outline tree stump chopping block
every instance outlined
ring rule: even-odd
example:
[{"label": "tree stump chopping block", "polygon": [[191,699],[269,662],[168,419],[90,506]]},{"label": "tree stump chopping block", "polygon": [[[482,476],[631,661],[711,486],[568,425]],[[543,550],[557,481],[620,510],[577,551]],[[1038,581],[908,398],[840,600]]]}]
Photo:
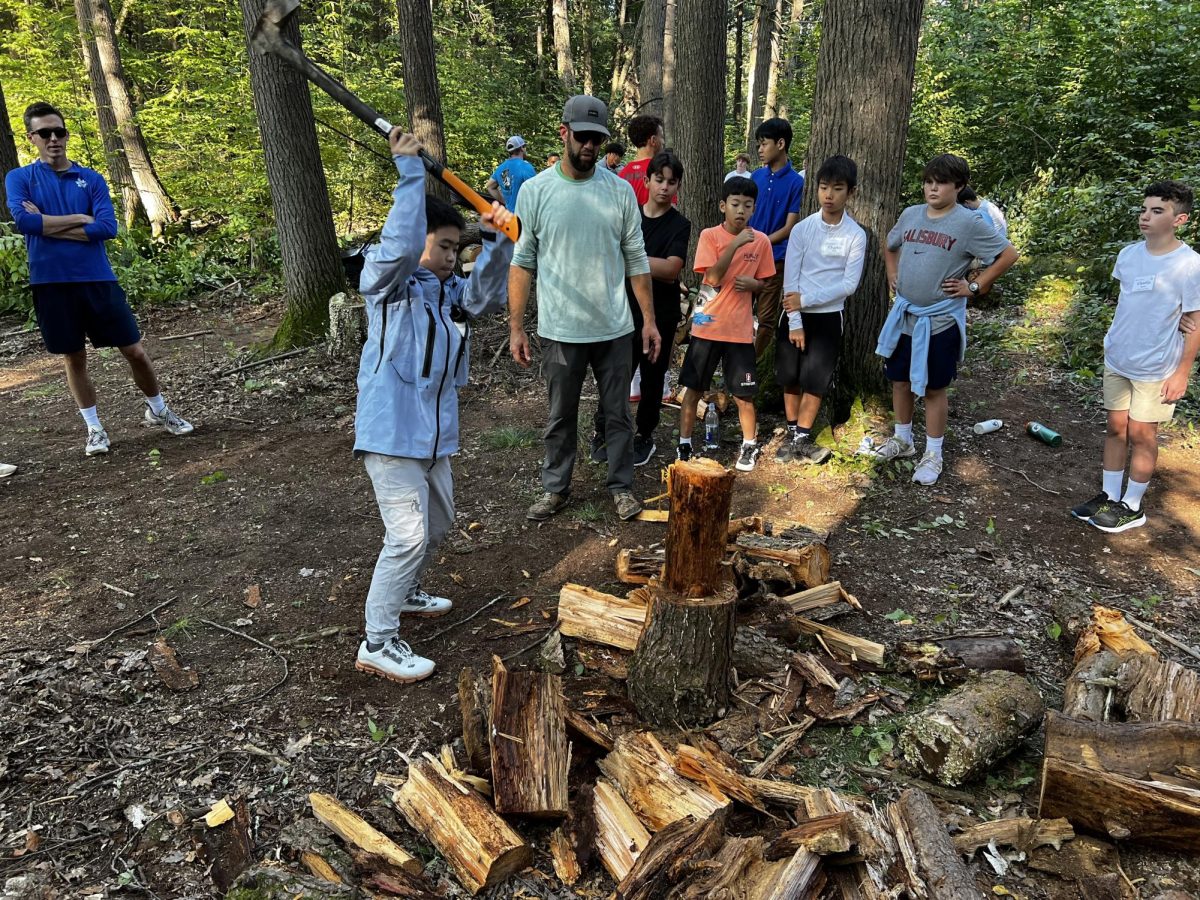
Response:
[{"label": "tree stump chopping block", "polygon": [[329,325],[327,351],[331,358],[339,360],[358,360],[367,334],[367,319],[364,303],[351,301],[343,291],[331,296],[328,304],[329,314]]},{"label": "tree stump chopping block", "polygon": [[670,497],[670,513],[665,544],[666,550],[663,585],[685,598],[706,597],[714,594],[719,583],[724,580],[721,564],[725,556],[734,473],[713,460],[703,458],[674,464],[668,469],[668,490]]}]

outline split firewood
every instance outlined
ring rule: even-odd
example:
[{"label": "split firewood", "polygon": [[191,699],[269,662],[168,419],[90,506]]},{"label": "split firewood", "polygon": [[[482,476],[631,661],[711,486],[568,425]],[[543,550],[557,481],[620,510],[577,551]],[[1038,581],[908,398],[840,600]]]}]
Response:
[{"label": "split firewood", "polygon": [[703,819],[688,816],[669,824],[652,836],[624,877],[620,879],[616,895],[619,900],[659,900],[667,895],[672,887],[698,864],[711,858],[723,843],[726,818],[725,812],[718,811]]},{"label": "split firewood", "polygon": [[1063,714],[1082,721],[1102,722],[1107,720],[1112,709],[1117,682],[1116,675],[1121,663],[1120,658],[1111,651],[1100,649],[1081,660],[1067,679],[1064,687]]},{"label": "split firewood", "polygon": [[764,760],[757,764],[751,771],[751,777],[761,777],[770,773],[777,763],[797,745],[807,732],[815,723],[815,719],[810,716],[806,716],[777,744]]},{"label": "split firewood", "polygon": [[334,868],[319,854],[313,851],[303,850],[300,854],[300,862],[313,876],[323,881],[340,884],[345,882]]},{"label": "split firewood", "polygon": [[855,597],[847,593],[843,588],[840,581],[833,581],[809,588],[805,590],[780,597],[780,601],[786,604],[796,613],[803,613],[845,602],[854,608],[861,609],[861,605]]},{"label": "split firewood", "polygon": [[340,841],[330,833],[329,829],[314,818],[305,816],[286,826],[279,834],[279,841],[285,849],[285,855],[290,858],[295,857],[315,877],[328,881],[342,883],[352,883],[354,865],[351,855]]},{"label": "split firewood", "polygon": [[766,859],[779,859],[793,856],[798,850],[803,849],[820,856],[849,853],[853,845],[849,828],[850,812],[840,812],[802,820],[797,825],[778,834],[767,850]]},{"label": "split firewood", "polygon": [[565,709],[560,676],[530,671],[509,671],[497,655],[492,658],[492,722],[489,734],[493,792],[497,813],[540,817],[561,817],[567,814],[568,794],[567,777],[570,753],[565,730]]},{"label": "split firewood", "polygon": [[491,765],[489,737],[491,720],[491,685],[488,679],[476,673],[471,667],[463,667],[458,680],[458,695],[463,727],[463,738],[469,768],[478,773],[490,772]]},{"label": "split firewood", "polygon": [[631,584],[646,584],[653,578],[660,579],[665,561],[665,549],[659,548],[647,550],[639,549],[621,549],[618,553],[616,561],[616,574],[619,581]]},{"label": "split firewood", "polygon": [[887,816],[897,841],[900,861],[908,884],[913,895],[931,900],[984,900],[984,895],[975,884],[974,880],[952,843],[943,821],[927,795],[916,789],[908,789],[902,793],[898,801],[888,807]]},{"label": "split firewood", "polygon": [[821,857],[801,847],[788,859],[777,862],[760,861],[751,866],[742,884],[738,886],[738,891],[743,891],[748,900],[812,900],[822,895],[827,879]]},{"label": "split firewood", "polygon": [[733,568],[742,576],[764,582],[781,583],[789,586],[810,588],[827,583],[832,559],[825,542],[828,535],[799,527],[780,530],[772,535],[743,532],[737,536],[731,548],[734,552]]},{"label": "split firewood", "polygon": [[549,846],[552,863],[556,874],[560,881],[569,886],[575,884],[581,875],[580,865],[574,848],[562,827],[555,829],[550,838]]},{"label": "split firewood", "polygon": [[763,516],[748,516],[731,518],[728,526],[727,539],[732,540],[742,533],[747,532],[763,534],[767,525]]},{"label": "split firewood", "polygon": [[958,786],[986,770],[1017,747],[1023,737],[1037,728],[1045,709],[1038,691],[1025,677],[1004,670],[986,673],[954,690],[909,719],[899,736],[899,747],[907,761],[944,786]]},{"label": "split firewood", "polygon": [[1083,631],[1075,648],[1075,659],[1076,665],[1085,657],[1103,648],[1123,657],[1127,653],[1144,653],[1157,656],[1157,651],[1139,636],[1118,610],[1097,605],[1092,608],[1092,620],[1089,626]]},{"label": "split firewood", "polygon": [[561,588],[558,607],[558,623],[562,634],[627,650],[635,649],[645,625],[649,598],[641,589],[633,591],[625,598],[603,593],[581,585],[568,583]]},{"label": "split firewood", "polygon": [[778,641],[766,635],[758,629],[744,626],[735,629],[732,664],[740,679],[769,676],[786,669],[791,655],[790,651]]},{"label": "split firewood", "polygon": [[1033,819],[1026,817],[1017,817],[986,822],[966,829],[953,837],[954,847],[961,853],[969,856],[982,847],[988,846],[993,841],[999,846],[1012,847],[1028,854],[1039,846],[1050,846],[1057,850],[1061,849],[1063,843],[1074,839],[1075,832],[1066,818],[1046,819]]},{"label": "split firewood", "polygon": [[[443,745],[438,756],[438,760],[452,779],[474,789],[485,796],[492,796],[493,792],[491,784],[487,779],[476,776],[459,768],[453,749],[450,745]],[[403,784],[398,784],[395,789],[399,788]]]},{"label": "split firewood", "polygon": [[206,827],[200,830],[199,836],[210,865],[210,876],[218,891],[223,894],[228,892],[239,876],[253,865],[254,857],[249,814],[244,797],[236,797],[228,808],[233,813],[228,819],[222,818],[219,824]]},{"label": "split firewood", "polygon": [[[887,826],[869,803],[857,804],[832,789],[821,788],[812,790],[798,811],[810,819],[820,819],[844,813],[852,851],[839,859],[837,863],[853,865],[856,883],[869,883],[881,889],[885,886],[887,872],[897,852],[896,840]],[[869,893],[864,887],[860,892]]]},{"label": "split firewood", "polygon": [[884,666],[886,649],[883,645],[798,616],[795,621],[804,632],[815,635],[831,648],[843,652],[853,660],[863,662],[873,666]]},{"label": "split firewood", "polygon": [[309,800],[314,816],[348,843],[384,858],[397,867],[416,874],[421,874],[422,864],[401,847],[331,796],[320,792],[309,793]]},{"label": "split firewood", "polygon": [[634,866],[635,862],[650,842],[651,836],[619,791],[609,782],[602,778],[597,780],[594,791],[593,808],[596,826],[596,847],[605,868],[616,881],[621,882]]},{"label": "split firewood", "polygon": [[150,646],[146,655],[155,673],[170,690],[177,692],[190,691],[199,685],[199,676],[195,670],[182,666],[176,651],[165,639],[160,638]]},{"label": "split firewood", "polygon": [[1121,705],[1128,721],[1143,722],[1175,720],[1190,723],[1200,723],[1200,673],[1175,662],[1144,654],[1131,654],[1123,660],[1116,675],[1117,687]]},{"label": "split firewood", "polygon": [[662,523],[670,521],[670,514],[669,510],[642,509],[635,517],[637,521]]},{"label": "split firewood", "polygon": [[703,788],[680,776],[675,769],[672,757],[653,734],[646,732],[634,732],[619,737],[613,751],[598,762],[600,769],[612,782],[648,829],[656,831],[677,820],[689,815],[701,820],[730,804],[730,798],[716,790]]},{"label": "split firewood", "polygon": [[667,590],[686,598],[712,596],[724,579],[722,569],[726,548],[734,472],[711,459],[700,458],[691,461],[674,463],[668,469],[667,479],[671,513],[665,541],[665,559],[662,583]]},{"label": "split firewood", "polygon": [[675,771],[716,794],[736,799],[746,805],[761,811],[766,803],[793,807],[804,803],[816,789],[793,783],[742,775],[728,762],[721,759],[710,749],[703,749],[681,744],[676,751],[674,762]]},{"label": "split firewood", "polygon": [[1025,675],[1026,668],[1022,650],[1014,639],[993,635],[938,638],[917,642],[902,642],[897,647],[897,660],[899,671],[912,673],[919,681],[936,681],[943,683],[963,680],[973,671],[1003,670]]},{"label": "split firewood", "polygon": [[1153,779],[1147,773],[1175,771],[1178,766],[1200,768],[1200,725],[1175,722],[1137,723],[1082,723],[1050,711],[1046,719],[1046,740],[1039,813],[1043,817],[1064,816],[1077,828],[1115,839],[1192,852],[1200,845],[1200,791]]},{"label": "split firewood", "polygon": [[812,653],[794,653],[790,661],[791,665],[812,688],[825,687],[835,691],[841,682],[839,678],[824,661]]},{"label": "split firewood", "polygon": [[614,746],[614,739],[607,727],[592,717],[588,717],[568,707],[565,711],[565,723],[570,728],[607,752],[612,750]]},{"label": "split firewood", "polygon": [[734,896],[735,889],[739,888],[751,868],[763,860],[764,841],[760,836],[746,838],[728,837],[711,861],[694,869],[691,876],[673,890],[671,896],[680,900],[710,900],[710,898]]},{"label": "split firewood", "polygon": [[532,863],[532,850],[477,792],[452,779],[437,760],[427,756],[410,764],[408,781],[393,796],[394,803],[409,825],[431,843],[446,860],[463,886],[473,894],[485,887],[499,883]]}]

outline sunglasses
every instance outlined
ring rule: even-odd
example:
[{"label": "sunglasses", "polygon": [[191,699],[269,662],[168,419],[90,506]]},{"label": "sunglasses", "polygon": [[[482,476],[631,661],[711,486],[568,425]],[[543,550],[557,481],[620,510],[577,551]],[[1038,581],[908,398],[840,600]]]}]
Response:
[{"label": "sunglasses", "polygon": [[63,127],[48,127],[35,130],[30,132],[31,135],[36,134],[44,140],[48,140],[52,137],[60,139],[66,138],[69,134],[68,128]]},{"label": "sunglasses", "polygon": [[574,139],[582,145],[591,144],[595,146],[599,146],[607,140],[606,136],[599,132],[573,131],[571,133]]}]

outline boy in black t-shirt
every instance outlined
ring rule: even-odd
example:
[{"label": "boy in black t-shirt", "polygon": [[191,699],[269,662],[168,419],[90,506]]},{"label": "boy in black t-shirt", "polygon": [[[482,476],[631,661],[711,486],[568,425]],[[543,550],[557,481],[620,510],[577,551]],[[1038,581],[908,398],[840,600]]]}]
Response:
[{"label": "boy in black t-shirt", "polygon": [[[672,151],[663,151],[652,157],[644,182],[650,195],[642,207],[642,233],[651,271],[655,319],[661,335],[673,336],[681,319],[679,278],[688,251],[691,223],[673,206],[683,175],[683,165]],[[670,365],[671,347],[668,337],[664,337],[664,346],[653,363],[642,355],[641,333],[642,316],[627,279],[626,289],[634,319],[634,347],[632,372],[641,367],[641,399],[638,404],[633,449],[635,467],[646,464],[656,451],[653,435],[659,421],[665,377]],[[607,462],[607,450],[604,443],[605,423],[602,413],[598,409],[595,419],[595,432],[591,440],[591,459],[595,462]]]}]

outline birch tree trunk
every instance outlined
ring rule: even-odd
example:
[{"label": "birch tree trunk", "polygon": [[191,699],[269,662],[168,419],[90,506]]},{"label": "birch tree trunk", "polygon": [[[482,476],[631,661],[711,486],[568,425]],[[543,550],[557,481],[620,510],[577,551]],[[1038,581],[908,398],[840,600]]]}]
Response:
[{"label": "birch tree trunk", "polygon": [[551,8],[553,28],[553,39],[558,77],[567,93],[574,94],[577,89],[571,47],[567,0],[551,0]]},{"label": "birch tree trunk", "polygon": [[[446,158],[444,122],[440,96],[430,0],[395,0],[400,29],[404,95],[410,130],[429,154],[445,164]],[[427,190],[449,201],[451,192],[438,180],[427,174]]]}]

